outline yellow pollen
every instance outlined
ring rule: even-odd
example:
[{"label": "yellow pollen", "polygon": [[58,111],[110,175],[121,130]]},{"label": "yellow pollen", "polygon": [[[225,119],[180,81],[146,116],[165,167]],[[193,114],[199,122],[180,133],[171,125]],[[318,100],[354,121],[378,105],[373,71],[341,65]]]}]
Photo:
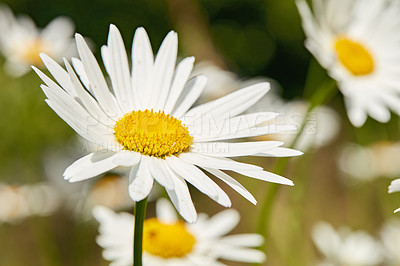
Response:
[{"label": "yellow pollen", "polygon": [[193,139],[189,134],[188,128],[184,126],[181,121],[169,115],[164,114],[164,112],[155,112],[146,110],[144,111],[133,111],[124,115],[122,118],[117,121],[114,127],[114,133],[117,141],[127,150],[134,151],[146,155],[164,158],[165,156],[176,155],[189,150],[192,143]]},{"label": "yellow pollen", "polygon": [[173,224],[165,224],[161,222],[156,218],[151,218],[144,221],[143,234],[143,250],[151,254],[159,257],[166,258],[183,257],[191,252],[196,242],[194,236],[187,231],[183,222],[177,222]]},{"label": "yellow pollen", "polygon": [[352,74],[357,76],[371,74],[374,70],[374,61],[369,51],[361,44],[353,41],[346,38],[338,38],[335,42],[335,48],[339,61],[345,66],[347,70],[351,72]]}]

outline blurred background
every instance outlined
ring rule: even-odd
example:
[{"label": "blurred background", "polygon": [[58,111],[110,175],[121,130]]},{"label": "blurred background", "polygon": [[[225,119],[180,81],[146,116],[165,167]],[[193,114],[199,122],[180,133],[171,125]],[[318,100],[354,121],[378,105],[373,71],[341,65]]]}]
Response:
[{"label": "blurred background", "polygon": [[[199,66],[196,71],[209,77],[209,88],[205,100],[230,92],[256,80],[270,80],[274,89],[255,108],[279,112],[283,121],[289,120],[299,125],[304,115],[306,102],[313,88],[303,89],[310,62],[322,75],[326,75],[303,46],[304,36],[294,1],[254,0],[181,0],[87,1],[11,0],[2,2],[10,7],[15,14],[28,14],[41,29],[54,18],[61,15],[69,17],[74,21],[77,32],[90,39],[95,55],[100,58],[99,48],[106,43],[109,24],[113,23],[120,29],[129,53],[136,27],[142,26],[147,30],[155,52],[170,29],[178,32],[180,58],[194,55]],[[71,128],[45,104],[40,80],[32,71],[19,78],[12,77],[3,72],[4,56],[0,60],[0,231],[0,265],[14,266],[25,265],[109,265],[102,258],[100,249],[95,242],[97,223],[91,219],[90,210],[95,204],[103,204],[121,210],[132,212],[134,204],[119,193],[121,187],[126,188],[126,179],[117,172],[89,181],[71,184],[63,180],[62,172],[71,163],[89,151],[88,144],[78,139]],[[319,221],[326,221],[337,227],[345,225],[358,230],[364,230],[376,238],[385,222],[400,215],[392,212],[400,206],[400,195],[386,193],[391,180],[400,177],[398,162],[400,155],[399,117],[393,115],[389,123],[381,124],[371,119],[361,128],[354,128],[347,119],[341,94],[337,94],[323,109],[315,111],[308,119],[309,123],[301,148],[306,155],[291,160],[285,176],[294,181],[295,187],[280,186],[272,214],[271,228],[267,237],[267,265],[314,265],[322,258],[311,237],[312,228]],[[260,206],[254,206],[224,184],[216,182],[230,195],[234,208],[241,212],[241,221],[234,233],[256,233]],[[195,189],[191,189],[197,211],[211,215],[224,209]],[[234,176],[262,203],[270,184],[239,176]],[[241,160],[259,164],[269,171],[274,168],[275,160],[268,158],[245,158]],[[154,215],[154,202],[149,202],[148,217]],[[287,136],[270,136],[271,139],[290,139],[295,133]],[[227,265],[242,265],[226,261]],[[104,200],[104,193],[111,196]]]}]

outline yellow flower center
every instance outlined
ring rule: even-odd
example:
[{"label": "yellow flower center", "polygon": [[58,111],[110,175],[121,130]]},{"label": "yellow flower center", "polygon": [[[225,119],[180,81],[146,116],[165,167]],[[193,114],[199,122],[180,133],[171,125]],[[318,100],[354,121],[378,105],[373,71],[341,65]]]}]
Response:
[{"label": "yellow flower center", "polygon": [[191,252],[196,242],[194,236],[187,231],[183,222],[177,222],[173,224],[166,224],[162,223],[156,218],[151,218],[144,221],[143,234],[143,250],[151,254],[159,257],[166,258],[183,257]]},{"label": "yellow flower center", "polygon": [[357,42],[350,40],[346,38],[338,38],[335,42],[335,48],[339,61],[345,66],[347,70],[351,72],[352,74],[357,76],[371,74],[374,70],[374,61],[369,51],[361,44]]},{"label": "yellow flower center", "polygon": [[192,143],[193,137],[190,136],[187,127],[184,126],[181,121],[169,115],[164,114],[164,112],[156,112],[147,110],[143,111],[133,111],[124,115],[122,118],[117,121],[114,127],[114,133],[117,141],[124,146],[126,150],[134,151],[146,155],[164,158],[166,156],[178,154],[188,151]]},{"label": "yellow flower center", "polygon": [[25,46],[22,48],[18,48],[21,49],[21,60],[22,60],[27,63],[26,64],[39,66],[43,65],[43,63],[39,55],[39,54],[43,52],[47,52],[48,54],[48,51],[46,43],[42,41],[43,40],[37,38],[29,41],[23,44],[21,44]]}]

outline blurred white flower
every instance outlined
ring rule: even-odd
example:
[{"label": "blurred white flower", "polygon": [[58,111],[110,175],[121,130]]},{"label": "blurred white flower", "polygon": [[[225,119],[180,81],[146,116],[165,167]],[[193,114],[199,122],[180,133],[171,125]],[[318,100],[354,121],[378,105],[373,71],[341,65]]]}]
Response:
[{"label": "blurred white flower", "polygon": [[382,248],[379,242],[366,232],[360,230],[358,231],[352,231],[346,227],[339,228],[337,232],[330,224],[324,222],[320,222],[313,226],[312,235],[313,240],[318,250],[325,256],[324,260],[320,265],[345,266],[366,266],[379,265],[382,261]]},{"label": "blurred white flower", "polygon": [[74,24],[71,19],[64,17],[58,17],[53,20],[43,29],[39,29],[31,18],[25,15],[20,15],[16,18],[8,6],[1,4],[0,7],[0,50],[6,59],[5,70],[11,75],[17,77],[22,75],[31,70],[31,64],[39,67],[44,66],[38,54],[43,52],[51,56],[58,61],[62,61],[62,57],[70,57],[76,55],[76,49],[72,38],[75,28]]},{"label": "blurred white flower", "polygon": [[8,185],[0,182],[0,223],[13,223],[21,221],[26,218],[33,215],[46,216],[53,214],[60,206],[61,201],[56,189],[50,185],[45,183],[40,183],[36,184],[19,186],[17,185]]},{"label": "blurred white flower", "polygon": [[395,177],[400,175],[400,165],[398,162],[398,158],[400,158],[400,142],[380,141],[364,147],[354,143],[347,144],[339,156],[338,163],[341,170],[346,173],[355,180],[360,181],[366,181],[375,179],[381,177]]},{"label": "blurred white flower", "polygon": [[396,266],[400,265],[400,254],[399,250],[400,244],[400,220],[394,220],[394,219],[386,222],[383,226],[381,232],[381,239],[384,249],[385,265]]},{"label": "blurred white flower", "polygon": [[349,118],[353,125],[358,127],[364,124],[368,115],[381,122],[387,122],[390,118],[390,109],[399,114],[400,110],[400,55],[398,50],[400,23],[400,8],[399,1],[381,0],[313,0],[313,14],[305,0],[298,0],[297,5],[302,17],[303,26],[306,36],[306,46],[324,68],[328,70],[329,75],[337,81],[339,88],[345,97],[345,102]]},{"label": "blurred white flower", "polygon": [[[184,223],[178,220],[176,213],[171,204],[165,199],[160,199],[156,204],[157,217],[146,219],[144,223],[143,240],[143,265],[152,266],[219,266],[226,265],[216,260],[221,259],[249,263],[262,263],[266,258],[265,254],[253,248],[262,244],[263,238],[256,234],[242,234],[226,236],[239,222],[239,213],[233,209],[223,211],[209,218],[204,214],[200,214],[197,223],[193,224]],[[99,229],[100,234],[97,238],[97,243],[104,248],[103,257],[111,262],[111,266],[132,266],[133,244],[134,216],[128,213],[116,213],[104,207],[96,207],[92,213],[100,224]]]}]

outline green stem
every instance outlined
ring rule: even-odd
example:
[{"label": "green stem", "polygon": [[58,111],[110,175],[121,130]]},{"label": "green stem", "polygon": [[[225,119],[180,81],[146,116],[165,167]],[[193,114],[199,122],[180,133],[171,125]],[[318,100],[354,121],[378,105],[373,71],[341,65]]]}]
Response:
[{"label": "green stem", "polygon": [[143,237],[143,225],[145,218],[147,203],[147,197],[141,201],[137,202],[136,201],[134,213],[135,219],[134,233],[133,254],[133,265],[136,266],[142,266],[142,256],[143,250],[142,252],[143,244],[142,245]]},{"label": "green stem", "polygon": [[[298,133],[292,141],[289,146],[289,148],[294,148],[298,141],[307,124],[309,115],[314,109],[316,107],[322,104],[332,97],[336,92],[336,84],[334,80],[329,78],[324,81],[320,85],[315,91],[310,100],[310,104],[303,119]],[[267,240],[267,236],[274,202],[278,191],[279,185],[274,183],[271,183],[261,208],[261,214],[259,219],[258,228],[258,233],[263,236],[265,240],[263,245],[259,248],[264,251],[266,246]],[[279,158],[273,171],[275,173],[279,175],[283,174],[285,170],[289,160],[289,158]]]}]

